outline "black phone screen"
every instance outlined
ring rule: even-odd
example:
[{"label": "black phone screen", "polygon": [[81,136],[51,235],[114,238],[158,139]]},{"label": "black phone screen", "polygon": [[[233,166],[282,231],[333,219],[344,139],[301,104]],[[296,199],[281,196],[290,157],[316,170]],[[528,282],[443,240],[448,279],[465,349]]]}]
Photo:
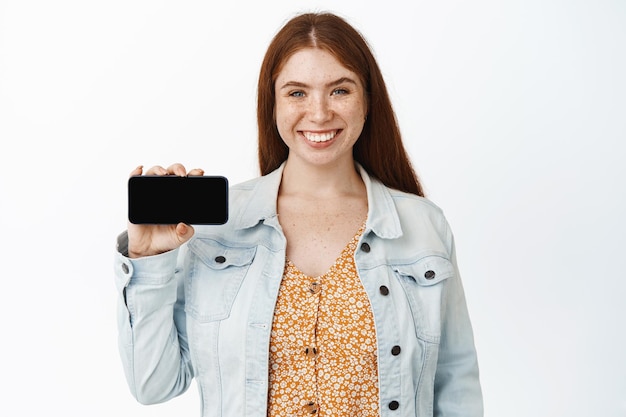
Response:
[{"label": "black phone screen", "polygon": [[139,224],[175,224],[179,223],[217,225],[226,223],[228,219],[228,182],[226,178],[221,176],[194,176],[182,177],[181,176],[133,176],[128,179],[128,215],[130,223]]}]

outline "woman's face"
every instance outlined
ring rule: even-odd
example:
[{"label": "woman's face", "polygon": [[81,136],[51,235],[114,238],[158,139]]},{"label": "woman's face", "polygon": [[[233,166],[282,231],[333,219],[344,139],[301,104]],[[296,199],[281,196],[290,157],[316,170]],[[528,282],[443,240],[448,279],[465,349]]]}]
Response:
[{"label": "woman's face", "polygon": [[352,148],[362,131],[367,111],[367,104],[363,87],[357,74],[344,67],[334,56],[324,50],[316,48],[305,48],[293,54],[285,63],[276,80],[275,87],[276,98],[275,113],[277,128],[282,139],[289,149],[289,159],[296,159],[300,162],[322,166],[346,163],[352,164]]}]

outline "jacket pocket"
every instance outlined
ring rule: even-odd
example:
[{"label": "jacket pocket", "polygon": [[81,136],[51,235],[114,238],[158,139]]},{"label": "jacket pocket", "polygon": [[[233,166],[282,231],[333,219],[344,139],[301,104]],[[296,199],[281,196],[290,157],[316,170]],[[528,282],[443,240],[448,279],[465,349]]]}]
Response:
[{"label": "jacket pocket", "polygon": [[455,275],[455,268],[451,261],[441,255],[429,255],[420,258],[413,262],[390,265],[403,288],[410,306],[418,338],[431,343],[439,343],[441,332],[441,320],[442,302],[444,302],[444,295],[445,281]]},{"label": "jacket pocket", "polygon": [[190,250],[186,263],[188,270],[185,286],[185,310],[191,317],[200,322],[207,322],[226,319],[230,314],[231,309],[242,282],[254,258],[256,251],[256,247],[231,247],[212,239],[198,238],[190,241],[188,245]]}]

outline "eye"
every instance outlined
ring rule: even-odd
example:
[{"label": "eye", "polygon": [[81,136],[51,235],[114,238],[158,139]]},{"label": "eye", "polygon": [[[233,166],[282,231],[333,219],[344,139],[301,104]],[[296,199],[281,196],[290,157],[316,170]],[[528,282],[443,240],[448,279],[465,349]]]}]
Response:
[{"label": "eye", "polygon": [[347,89],[342,88],[338,88],[334,90],[333,90],[332,94],[335,95],[344,95],[349,93]]},{"label": "eye", "polygon": [[292,97],[304,97],[304,92],[302,91],[296,90],[298,91],[293,91],[289,93],[289,96]]}]

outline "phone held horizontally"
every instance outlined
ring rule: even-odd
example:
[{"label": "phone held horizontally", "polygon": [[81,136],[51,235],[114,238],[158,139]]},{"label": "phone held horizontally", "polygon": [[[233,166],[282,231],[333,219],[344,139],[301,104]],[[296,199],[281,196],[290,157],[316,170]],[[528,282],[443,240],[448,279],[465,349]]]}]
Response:
[{"label": "phone held horizontally", "polygon": [[222,176],[146,176],[131,176],[128,181],[128,217],[130,222],[134,224],[176,224],[181,222],[193,225],[218,225],[226,223],[228,219],[228,180]]}]

